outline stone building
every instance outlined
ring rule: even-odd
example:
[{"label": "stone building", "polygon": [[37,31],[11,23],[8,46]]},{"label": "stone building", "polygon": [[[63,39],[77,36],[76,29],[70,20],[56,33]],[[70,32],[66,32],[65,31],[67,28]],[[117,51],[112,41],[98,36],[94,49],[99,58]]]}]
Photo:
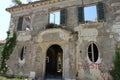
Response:
[{"label": "stone building", "polygon": [[[31,75],[41,79],[42,80],[49,78],[55,79],[58,78],[64,80],[112,80],[111,76],[109,74],[109,70],[113,69],[113,65],[112,61],[114,57],[115,52],[114,48],[116,44],[119,44],[120,38],[120,0],[43,0],[41,1],[31,2],[27,4],[23,4],[21,5],[8,8],[6,10],[11,13],[10,31],[12,36],[13,32],[17,32],[17,43],[11,55],[9,61],[8,59],[7,64],[9,68],[9,74],[17,75],[22,76],[22,75],[26,76],[30,76]],[[86,19],[87,13],[90,18],[93,13],[97,14],[95,15],[94,16],[94,20]],[[45,27],[47,26],[51,26],[50,22],[51,23],[58,24],[58,26],[52,24],[52,27],[50,28]],[[95,11],[92,10],[91,7],[95,7],[94,8]],[[84,11],[89,8],[89,12]]]}]

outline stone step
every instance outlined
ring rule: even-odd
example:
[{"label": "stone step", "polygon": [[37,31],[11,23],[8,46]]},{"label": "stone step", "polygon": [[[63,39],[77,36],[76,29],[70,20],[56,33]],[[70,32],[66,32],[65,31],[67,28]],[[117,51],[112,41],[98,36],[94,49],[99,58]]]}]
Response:
[{"label": "stone step", "polygon": [[61,79],[44,79],[47,80],[63,80]]}]

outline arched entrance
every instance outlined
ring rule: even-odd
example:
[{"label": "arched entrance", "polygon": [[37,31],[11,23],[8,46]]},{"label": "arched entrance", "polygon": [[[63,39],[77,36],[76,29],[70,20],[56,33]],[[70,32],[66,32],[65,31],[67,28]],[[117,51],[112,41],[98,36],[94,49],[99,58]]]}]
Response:
[{"label": "arched entrance", "polygon": [[63,60],[63,51],[61,47],[62,46],[57,45],[53,45],[49,47],[46,54],[46,70],[45,77],[48,78],[62,78],[62,74]]}]

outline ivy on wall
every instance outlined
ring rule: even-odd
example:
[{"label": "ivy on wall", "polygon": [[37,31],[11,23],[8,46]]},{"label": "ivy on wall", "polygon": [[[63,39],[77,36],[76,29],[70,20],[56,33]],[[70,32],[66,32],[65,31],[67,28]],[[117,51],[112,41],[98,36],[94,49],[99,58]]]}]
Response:
[{"label": "ivy on wall", "polygon": [[120,80],[120,49],[117,45],[115,48],[115,57],[113,61],[114,65],[114,69],[110,71],[110,73],[113,78],[113,80]]},{"label": "ivy on wall", "polygon": [[3,49],[2,54],[2,58],[0,68],[0,73],[5,73],[7,71],[7,67],[6,62],[9,58],[9,57],[11,54],[16,44],[16,37],[17,39],[16,33],[13,33],[13,37],[9,37],[10,32],[7,32],[7,36],[8,36],[6,40],[6,42]]}]

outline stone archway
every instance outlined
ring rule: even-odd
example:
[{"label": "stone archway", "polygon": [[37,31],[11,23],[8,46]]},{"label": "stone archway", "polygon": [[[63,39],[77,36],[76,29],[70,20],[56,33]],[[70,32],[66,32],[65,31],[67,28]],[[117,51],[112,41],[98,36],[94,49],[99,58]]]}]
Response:
[{"label": "stone archway", "polygon": [[47,78],[61,78],[62,80],[62,74],[63,70],[62,72],[63,62],[63,51],[61,47],[61,46],[55,44],[55,45],[50,46],[47,50],[46,57],[46,63],[45,76]]}]

